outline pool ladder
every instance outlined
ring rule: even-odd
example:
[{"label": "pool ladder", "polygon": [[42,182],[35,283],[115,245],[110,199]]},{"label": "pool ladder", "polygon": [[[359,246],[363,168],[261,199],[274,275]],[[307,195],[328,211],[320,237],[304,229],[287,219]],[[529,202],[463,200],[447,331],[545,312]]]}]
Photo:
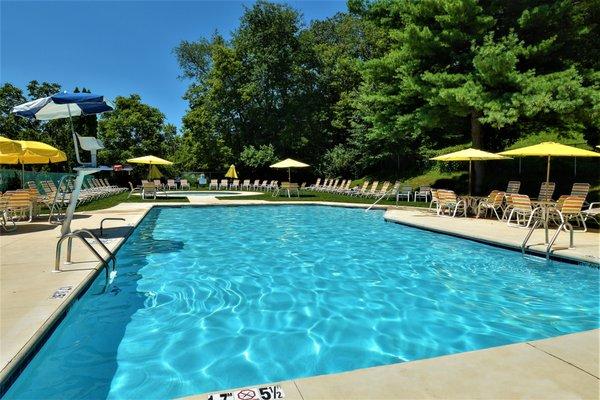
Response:
[{"label": "pool ladder", "polygon": [[[112,260],[112,270],[115,271],[116,257],[96,235],[87,229],[80,229],[63,235],[58,242],[56,248],[54,272],[60,272],[60,263],[62,244],[67,239],[67,254],[66,263],[72,263],[72,242],[73,238],[78,238],[102,264],[105,268],[105,272],[107,279],[109,275],[108,264]],[[86,238],[87,237],[93,239],[104,251],[107,255],[107,258],[102,257],[99,253]]]},{"label": "pool ladder", "polygon": [[[546,236],[546,250],[545,248],[546,259],[549,260],[552,252],[553,252],[552,247],[557,239],[561,231],[566,228],[569,232],[570,236],[570,241],[569,248],[574,248],[574,231],[573,227],[570,223],[565,221],[560,224],[550,240]],[[542,224],[542,220],[536,220],[532,226],[524,239],[522,243],[521,248],[523,255],[525,255],[526,251],[535,244],[529,245],[527,244],[531,237],[534,231]]]},{"label": "pool ladder", "polygon": [[375,202],[370,205],[365,211],[366,212],[370,210],[378,203],[383,199],[390,196],[390,195],[394,190],[394,188],[391,189],[387,191],[382,195],[378,198],[377,198]]}]

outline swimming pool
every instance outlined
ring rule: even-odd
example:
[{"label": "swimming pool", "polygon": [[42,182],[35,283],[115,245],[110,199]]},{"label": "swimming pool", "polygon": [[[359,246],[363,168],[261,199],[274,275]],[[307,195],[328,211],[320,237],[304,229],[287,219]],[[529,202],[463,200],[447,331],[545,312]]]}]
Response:
[{"label": "swimming pool", "polygon": [[599,269],[558,262],[548,264],[524,259],[520,253],[383,221],[382,212],[333,207],[280,205],[253,207],[161,207],[152,209],[117,253],[117,278],[106,289],[103,273],[71,309],[6,394],[7,399],[39,398],[166,399],[202,392],[407,361],[598,328]]}]

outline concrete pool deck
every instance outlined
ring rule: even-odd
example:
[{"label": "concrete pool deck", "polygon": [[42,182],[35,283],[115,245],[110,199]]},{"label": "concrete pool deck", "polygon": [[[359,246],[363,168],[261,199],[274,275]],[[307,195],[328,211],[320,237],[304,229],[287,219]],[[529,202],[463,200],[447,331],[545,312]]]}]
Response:
[{"label": "concrete pool deck", "polygon": [[[415,361],[356,370],[342,373],[310,377],[276,383],[283,389],[287,400],[308,400],[327,399],[331,400],[370,399],[534,399],[597,399],[600,395],[600,386],[598,364],[600,329],[546,339]],[[207,399],[208,393],[183,398],[187,400]],[[232,391],[224,390],[219,393]]]},{"label": "concrete pool deck", "polygon": [[[59,228],[42,220],[31,223],[19,223],[17,232],[0,234],[0,381],[7,377],[14,366],[29,353],[41,335],[48,329],[75,297],[97,273],[98,263],[84,246],[74,241],[73,252],[74,264],[60,266],[63,272],[53,273],[55,250]],[[442,380],[437,374],[451,376],[447,359],[451,357],[468,357],[474,353],[481,358],[480,367],[473,370],[484,374],[483,364],[503,365],[504,380],[514,387],[519,382],[525,386],[530,379],[541,380],[548,384],[539,386],[541,391],[530,397],[555,397],[556,393],[564,393],[565,397],[588,398],[590,393],[595,393],[598,399],[598,329],[591,340],[589,332],[570,336],[583,335],[581,339],[568,339],[569,345],[563,344],[566,339],[556,338],[548,339],[546,346],[558,349],[557,356],[549,352],[553,358],[559,358],[576,367],[580,361],[587,374],[593,376],[595,380],[572,377],[579,391],[571,392],[570,386],[564,383],[564,375],[570,376],[564,366],[543,368],[535,362],[540,355],[528,357],[524,354],[530,351],[535,342],[515,344],[516,350],[491,349],[376,368],[390,372],[372,374],[370,369],[298,380],[294,384],[305,398],[339,398],[335,393],[342,395],[347,384],[339,386],[329,381],[332,377],[364,372],[365,379],[374,379],[374,385],[385,386],[400,379],[407,388],[406,395],[398,394],[398,398],[416,396],[420,388],[413,384],[404,369],[411,365],[426,365],[414,372],[433,385]],[[466,236],[465,232],[471,234],[473,238],[513,247],[519,247],[525,232],[491,220],[456,219],[437,217],[421,210],[389,208],[385,216],[389,220],[430,229],[443,229],[453,234]],[[101,220],[107,217],[125,218],[126,222],[112,221],[106,223],[105,243],[112,251],[124,241],[131,230],[154,204],[150,203],[123,203],[110,209],[77,213],[71,228],[98,228]],[[599,236],[597,232],[577,233],[575,239],[576,249],[561,250],[556,253],[579,261],[598,262]],[[257,200],[231,200],[223,201],[209,197],[190,197],[190,203],[154,203],[163,206],[193,205],[304,204],[296,202],[282,202],[274,203]],[[522,364],[524,371],[498,363],[515,352],[515,361]],[[479,397],[475,388],[480,382],[471,382],[475,387],[470,392],[469,385],[462,381],[463,397]],[[58,288],[72,286],[64,298],[52,299],[52,295]],[[458,376],[463,380],[471,360],[455,362],[465,368]],[[332,205],[365,208],[362,204],[330,203]],[[424,392],[421,397],[436,397],[436,391]],[[524,372],[537,370],[539,374],[529,378]],[[317,387],[331,387],[331,392],[318,392]],[[595,360],[585,356],[591,353],[596,354]],[[289,399],[294,394],[284,387]],[[509,352],[494,356],[496,350]],[[351,377],[351,381],[361,382],[361,378]],[[492,391],[487,397],[503,397],[494,395]],[[489,370],[490,377],[498,372]],[[569,239],[565,233],[560,240]],[[557,389],[567,387],[565,393]],[[366,397],[378,398],[374,395]]]}]

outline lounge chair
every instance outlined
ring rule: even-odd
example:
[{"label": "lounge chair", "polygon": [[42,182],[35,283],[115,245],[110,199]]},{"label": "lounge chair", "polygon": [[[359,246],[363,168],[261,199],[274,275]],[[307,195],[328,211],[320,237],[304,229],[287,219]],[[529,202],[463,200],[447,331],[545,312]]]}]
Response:
[{"label": "lounge chair", "polygon": [[287,194],[287,196],[291,198],[292,193],[295,192],[298,198],[299,196],[299,188],[297,183],[283,182],[282,182],[280,187],[277,187],[273,192],[273,197],[277,196],[281,193]]},{"label": "lounge chair", "polygon": [[406,198],[406,202],[411,200],[412,190],[414,189],[410,186],[402,186],[398,191],[396,195],[396,204],[398,203],[400,199]]},{"label": "lounge chair", "polygon": [[164,187],[164,186],[161,182],[161,181],[157,179],[153,181],[155,186],[157,190],[163,189]]},{"label": "lounge chair", "polygon": [[589,219],[593,219],[594,220],[598,223],[600,223],[600,202],[594,202],[590,203],[587,210],[582,210],[582,215],[585,222]]},{"label": "lounge chair", "polygon": [[323,192],[330,192],[334,191],[337,186],[339,179],[335,179],[328,187],[324,188]]},{"label": "lounge chair", "polygon": [[105,186],[112,189],[117,193],[119,193],[127,191],[127,189],[122,187],[120,187],[117,185],[113,185],[105,178],[104,178],[100,181],[103,182]]},{"label": "lounge chair", "polygon": [[216,179],[211,179],[210,183],[209,184],[208,190],[211,190],[211,188],[215,188],[213,189],[218,190],[219,186],[218,184],[218,180]]},{"label": "lounge chair", "polygon": [[[17,229],[16,223],[9,217],[8,198],[10,196],[0,194],[0,224],[3,229],[8,232],[13,231]],[[12,223],[12,227],[9,227],[9,223]]]},{"label": "lounge chair", "polygon": [[340,186],[336,191],[335,193],[342,194],[347,193],[350,189],[350,188],[352,181],[349,179],[348,179],[345,184]]},{"label": "lounge chair", "polygon": [[146,199],[149,197],[153,197],[151,198],[156,199],[158,189],[155,183],[153,183],[147,182],[142,185],[142,190],[141,195],[142,199]]},{"label": "lounge chair", "polygon": [[258,189],[261,190],[267,191],[269,186],[269,181],[267,180],[263,180],[263,182],[259,185]]},{"label": "lounge chair", "polygon": [[431,187],[429,186],[420,186],[418,190],[414,192],[414,201],[416,201],[419,199],[423,199],[426,203],[431,195]]},{"label": "lounge chair", "polygon": [[180,182],[180,189],[184,189],[189,190],[191,189],[190,185],[187,180],[188,179],[181,179]]},{"label": "lounge chair", "polygon": [[333,179],[327,178],[321,187],[317,188],[318,191],[327,191],[331,186],[333,182]]},{"label": "lounge chair", "polygon": [[258,179],[256,179],[253,184],[252,186],[253,190],[259,190],[260,188],[260,180]]},{"label": "lounge chair", "polygon": [[440,203],[438,195],[438,190],[432,188],[431,191],[431,200],[428,209],[431,209],[435,203],[436,212],[440,213],[439,212],[439,209]]},{"label": "lounge chair", "polygon": [[379,181],[374,181],[371,186],[370,189],[366,190],[363,194],[360,194],[364,197],[369,197],[374,193],[377,191],[377,187],[379,186]]},{"label": "lounge chair", "polygon": [[334,186],[330,191],[330,193],[335,193],[341,190],[345,187],[347,180],[345,179],[339,183],[339,185]]},{"label": "lounge chair", "polygon": [[17,191],[6,191],[3,197],[7,197],[7,202],[6,209],[8,214],[13,221],[16,216],[19,220],[26,217],[28,214],[28,222],[32,221],[34,215],[33,212],[33,201],[30,193],[26,190],[21,190]]},{"label": "lounge chair", "polygon": [[[521,194],[510,194],[511,204],[511,210],[507,222],[507,226],[528,228],[534,220],[535,218],[539,218],[541,214],[541,207],[534,207],[529,197],[529,196]],[[515,219],[515,223],[511,223],[514,215]]]},{"label": "lounge chair", "polygon": [[498,211],[503,212],[503,208],[505,192],[493,190],[487,198],[479,202],[476,213],[476,216],[478,219],[483,211],[483,217],[487,216],[488,211],[492,212],[496,216],[498,220],[502,220],[501,214],[498,213]]},{"label": "lounge chair", "polygon": [[219,182],[218,190],[227,190],[229,185],[229,183],[228,179],[221,179],[220,184]]},{"label": "lounge chair", "polygon": [[572,189],[570,195],[573,196],[583,197],[584,199],[584,205],[586,206],[587,204],[586,200],[589,192],[590,187],[590,183],[574,183],[572,187]]},{"label": "lounge chair", "polygon": [[509,181],[507,185],[506,193],[509,194],[518,194],[520,189],[521,183],[520,181]]},{"label": "lounge chair", "polygon": [[129,199],[132,194],[137,193],[141,193],[142,191],[142,186],[136,186],[135,188],[130,180],[128,183],[130,187],[130,192],[127,198]]},{"label": "lounge chair", "polygon": [[318,188],[319,188],[321,180],[321,178],[318,178],[315,184],[310,185],[308,189],[313,190],[317,189]]},{"label": "lounge chair", "polygon": [[242,184],[241,187],[242,190],[250,190],[251,188],[251,186],[250,179],[245,179]]},{"label": "lounge chair", "polygon": [[544,202],[551,201],[554,193],[555,187],[555,183],[553,182],[542,182],[540,186],[540,190],[538,195],[537,198],[531,200],[534,200],[534,202]]},{"label": "lounge chair", "polygon": [[371,193],[369,196],[371,197],[378,198],[387,194],[388,190],[389,187],[391,183],[389,181],[385,181],[380,189],[376,189],[375,192]]},{"label": "lounge chair", "polygon": [[351,190],[348,194],[352,196],[359,196],[367,192],[367,189],[370,183],[367,179],[366,181],[363,182],[362,186],[357,186]]},{"label": "lounge chair", "polygon": [[458,215],[461,216],[461,215],[466,217],[467,206],[464,200],[458,198],[454,192],[450,190],[438,190],[437,194],[439,201],[439,205],[437,209],[438,215],[445,215],[446,210],[448,212],[448,216],[455,217]]},{"label": "lounge chair", "polygon": [[230,185],[229,184],[229,189],[232,190],[239,190],[240,185],[239,182],[240,182],[239,179],[234,179]]},{"label": "lounge chair", "polygon": [[396,181],[393,186],[391,190],[388,191],[388,196],[387,194],[386,200],[390,198],[390,197],[395,198],[399,192],[401,183],[398,181]]},{"label": "lounge chair", "polygon": [[267,186],[266,190],[269,191],[273,191],[278,189],[279,185],[277,180],[272,180]]},{"label": "lounge chair", "polygon": [[169,190],[173,189],[177,190],[177,185],[174,179],[168,179],[166,184],[166,188]]},{"label": "lounge chair", "polygon": [[[575,220],[582,223],[584,232],[588,231],[585,221],[585,217],[582,210],[585,199],[583,196],[563,196],[554,208],[550,210],[550,213],[558,216],[560,222],[559,226],[565,229],[570,225],[570,220]],[[571,230],[574,227],[570,226]]]}]

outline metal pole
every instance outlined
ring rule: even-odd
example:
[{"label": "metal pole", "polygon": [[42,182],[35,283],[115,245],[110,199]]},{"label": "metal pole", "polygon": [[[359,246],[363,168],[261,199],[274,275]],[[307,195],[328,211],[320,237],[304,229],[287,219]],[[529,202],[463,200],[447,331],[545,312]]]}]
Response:
[{"label": "metal pole", "polygon": [[67,108],[69,116],[69,122],[72,134],[73,141],[74,143],[75,153],[78,164],[79,164],[83,166],[82,160],[81,162],[78,149],[78,143],[77,136],[74,130],[74,126],[72,120],[72,116],[69,103],[68,105],[67,103]]},{"label": "metal pole", "polygon": [[288,182],[291,182],[291,168],[288,168]]},{"label": "metal pole", "polygon": [[472,193],[472,161],[473,160],[469,159],[469,186],[468,191],[469,189],[469,197]]},{"label": "metal pole", "polygon": [[[549,243],[548,221],[549,216],[548,211],[548,204],[544,202],[544,219],[545,239],[545,243]],[[551,156],[549,155],[547,159],[547,165],[546,186],[546,193],[549,186],[550,168]],[[544,201],[548,201],[547,197]]]}]

